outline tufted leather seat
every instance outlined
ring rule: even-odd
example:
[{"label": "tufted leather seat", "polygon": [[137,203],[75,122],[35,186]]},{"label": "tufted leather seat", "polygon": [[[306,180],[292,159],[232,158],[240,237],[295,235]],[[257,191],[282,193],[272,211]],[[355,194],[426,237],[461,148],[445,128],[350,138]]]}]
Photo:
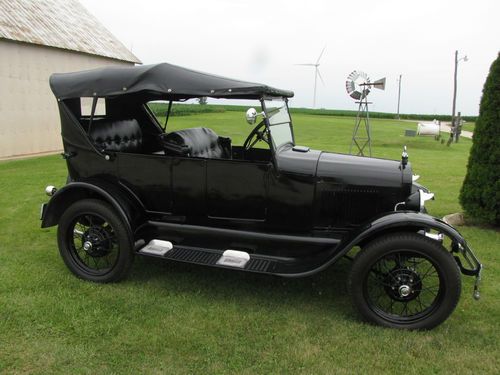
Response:
[{"label": "tufted leather seat", "polygon": [[114,121],[106,120],[98,120],[93,123],[90,133],[90,136],[97,148],[104,151],[125,152],[134,153],[141,152],[142,144],[142,131],[136,119],[128,119],[126,120],[118,120]]},{"label": "tufted leather seat", "polygon": [[231,158],[231,142],[230,138],[222,137],[218,136],[214,131],[208,128],[194,128],[186,129],[161,135],[161,141],[165,150],[166,154],[171,155],[196,157],[207,158]]}]

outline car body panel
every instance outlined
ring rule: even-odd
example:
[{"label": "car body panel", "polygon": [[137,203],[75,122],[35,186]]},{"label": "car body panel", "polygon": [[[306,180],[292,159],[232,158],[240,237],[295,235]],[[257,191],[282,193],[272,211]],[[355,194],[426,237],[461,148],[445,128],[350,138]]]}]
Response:
[{"label": "car body panel", "polygon": [[207,217],[215,219],[234,220],[265,221],[267,213],[268,187],[268,175],[272,166],[270,163],[242,163],[238,161],[230,160],[215,160],[207,160],[206,180],[207,190]]}]

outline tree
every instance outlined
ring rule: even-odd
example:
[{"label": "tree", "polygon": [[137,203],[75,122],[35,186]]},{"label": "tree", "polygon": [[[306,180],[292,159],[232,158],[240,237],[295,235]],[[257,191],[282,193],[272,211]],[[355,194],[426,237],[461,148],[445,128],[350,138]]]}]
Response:
[{"label": "tree", "polygon": [[207,97],[202,97],[198,99],[198,103],[201,105],[206,105],[207,103]]},{"label": "tree", "polygon": [[460,194],[460,201],[466,212],[470,216],[494,225],[500,225],[500,52],[490,68],[490,71],[483,88],[483,92],[480,104],[479,116],[474,130],[473,143],[470,153],[467,169],[467,173]]}]

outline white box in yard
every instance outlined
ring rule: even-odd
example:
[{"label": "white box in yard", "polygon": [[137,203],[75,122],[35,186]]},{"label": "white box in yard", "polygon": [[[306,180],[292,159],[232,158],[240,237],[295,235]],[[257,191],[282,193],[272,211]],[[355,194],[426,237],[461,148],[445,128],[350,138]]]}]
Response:
[{"label": "white box in yard", "polygon": [[436,120],[431,121],[433,122],[419,122],[417,128],[417,134],[421,136],[429,135],[430,136],[436,136],[440,134],[440,121]]}]

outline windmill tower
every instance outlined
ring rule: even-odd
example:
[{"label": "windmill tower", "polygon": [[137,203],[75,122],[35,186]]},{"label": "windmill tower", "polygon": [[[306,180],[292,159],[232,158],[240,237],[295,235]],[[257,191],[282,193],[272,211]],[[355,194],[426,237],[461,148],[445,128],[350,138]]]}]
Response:
[{"label": "windmill tower", "polygon": [[305,66],[312,66],[315,68],[314,83],[313,104],[313,108],[316,108],[316,98],[317,86],[317,82],[318,76],[321,81],[324,85],[324,82],[319,70],[320,62],[320,60],[326,48],[326,46],[325,46],[318,57],[316,61],[316,63],[310,63],[296,64],[294,65]]},{"label": "windmill tower", "polygon": [[353,146],[356,146],[357,150],[356,155],[361,156],[365,156],[365,149],[368,148],[368,156],[372,157],[371,144],[371,131],[369,119],[369,112],[368,105],[373,103],[368,102],[367,98],[371,90],[371,86],[381,90],[385,90],[386,77],[385,77],[372,83],[366,73],[359,71],[353,71],[348,75],[346,82],[346,89],[349,96],[355,100],[358,105],[358,110],[355,122],[349,153],[353,155]]}]

